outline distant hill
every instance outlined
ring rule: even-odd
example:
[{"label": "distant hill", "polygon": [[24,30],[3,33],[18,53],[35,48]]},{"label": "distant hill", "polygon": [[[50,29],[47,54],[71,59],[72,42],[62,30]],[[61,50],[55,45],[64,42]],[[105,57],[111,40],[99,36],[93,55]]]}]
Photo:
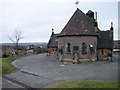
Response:
[{"label": "distant hill", "polygon": [[[29,43],[19,43],[19,46],[26,46],[31,45],[38,46],[43,45],[47,45],[47,42],[31,42]],[[15,44],[11,43],[0,43],[0,45],[4,45],[13,46]]]},{"label": "distant hill", "polygon": [[[27,46],[31,45],[38,46],[44,45],[47,46],[47,42],[31,42],[29,43],[19,43],[19,46]],[[120,40],[114,40],[114,48],[120,48]],[[11,43],[0,43],[0,45],[4,45],[13,46],[15,44]]]}]

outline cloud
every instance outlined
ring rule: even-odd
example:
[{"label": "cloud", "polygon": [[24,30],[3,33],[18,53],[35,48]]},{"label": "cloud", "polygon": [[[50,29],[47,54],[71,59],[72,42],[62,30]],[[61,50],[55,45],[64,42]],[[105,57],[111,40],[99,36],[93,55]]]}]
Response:
[{"label": "cloud", "polygon": [[[15,29],[19,29],[23,31],[23,35],[25,38],[20,41],[23,42],[27,42],[39,41],[39,42],[43,41],[48,42],[49,38],[51,34],[51,29],[53,28],[55,29],[55,33],[59,33],[63,29],[65,25],[73,14],[76,9],[75,3],[74,5],[75,0],[34,0],[3,0],[5,1],[0,1],[0,13],[0,31],[1,29],[4,34],[2,36],[3,42],[10,42],[7,37],[8,35],[12,35]],[[115,31],[117,26],[116,20],[117,22],[117,16],[115,15],[117,6],[115,5],[118,3],[99,3],[93,2],[95,3],[84,2],[80,1],[79,7],[82,11],[86,13],[89,9],[93,10],[98,12],[98,19],[99,25],[101,29],[109,29],[110,27],[110,22],[113,21],[115,26]],[[112,10],[112,14],[111,12]]]}]

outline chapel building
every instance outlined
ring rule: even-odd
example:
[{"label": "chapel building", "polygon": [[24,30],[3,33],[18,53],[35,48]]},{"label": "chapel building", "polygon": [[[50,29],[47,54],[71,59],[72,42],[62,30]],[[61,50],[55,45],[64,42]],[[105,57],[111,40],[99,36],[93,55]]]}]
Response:
[{"label": "chapel building", "polygon": [[61,61],[71,62],[74,60],[76,60],[76,62],[92,61],[103,60],[112,59],[113,41],[113,23],[111,23],[111,27],[109,30],[105,30],[105,31],[99,29],[98,27],[97,16],[97,12],[96,14],[96,18],[95,20],[94,13],[90,9],[86,14],[82,12],[78,7],[77,9],[73,15],[67,23],[63,29],[59,34],[54,34],[53,28],[52,30],[52,34],[48,43],[48,47],[49,55],[54,55],[58,57]]}]

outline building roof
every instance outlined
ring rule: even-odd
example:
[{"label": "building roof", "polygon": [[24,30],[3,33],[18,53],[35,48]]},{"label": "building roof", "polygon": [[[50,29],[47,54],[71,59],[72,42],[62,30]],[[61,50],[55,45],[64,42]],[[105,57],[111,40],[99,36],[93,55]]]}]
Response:
[{"label": "building roof", "polygon": [[48,43],[47,47],[50,48],[57,48],[58,46],[58,38],[56,37],[60,34],[52,34]]},{"label": "building roof", "polygon": [[77,35],[97,35],[94,29],[94,22],[85,14],[79,9],[77,7],[77,9],[71,18],[63,29],[60,34],[60,36],[65,36],[69,35],[67,36],[72,35],[70,36],[74,35],[76,36]]},{"label": "building roof", "polygon": [[112,42],[112,38],[110,38],[110,30],[106,30],[108,31],[100,31],[98,32],[99,36],[98,38],[98,42],[97,46],[98,44],[98,49],[106,49],[104,48],[108,49],[112,49],[113,45]]}]

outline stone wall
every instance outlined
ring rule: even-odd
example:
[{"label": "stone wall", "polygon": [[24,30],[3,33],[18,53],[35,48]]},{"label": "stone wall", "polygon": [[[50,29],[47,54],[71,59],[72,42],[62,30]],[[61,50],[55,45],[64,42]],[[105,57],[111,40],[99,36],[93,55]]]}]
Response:
[{"label": "stone wall", "polygon": [[[61,56],[63,60],[68,60],[68,61],[73,59],[74,55],[74,51],[73,48],[74,46],[78,46],[79,48],[78,47],[77,58],[80,60],[93,60],[97,59],[97,37],[95,36],[72,36],[70,37],[66,36],[64,37],[60,37],[58,40],[58,51],[62,48],[63,49],[63,53],[61,55],[60,51],[59,54],[58,54],[61,59]],[[87,53],[86,54],[82,54],[82,43],[85,42],[87,47],[86,46]],[[70,46],[71,51],[69,54],[67,51],[67,43],[68,43],[72,44]],[[91,54],[89,45],[93,45],[94,51],[95,52]]]},{"label": "stone wall", "polygon": [[51,55],[56,55],[57,53],[56,49],[58,48],[49,48],[48,50],[48,54]]},{"label": "stone wall", "polygon": [[108,56],[109,58],[108,54],[112,54],[112,51],[108,49],[98,49],[98,60],[108,60]]}]

